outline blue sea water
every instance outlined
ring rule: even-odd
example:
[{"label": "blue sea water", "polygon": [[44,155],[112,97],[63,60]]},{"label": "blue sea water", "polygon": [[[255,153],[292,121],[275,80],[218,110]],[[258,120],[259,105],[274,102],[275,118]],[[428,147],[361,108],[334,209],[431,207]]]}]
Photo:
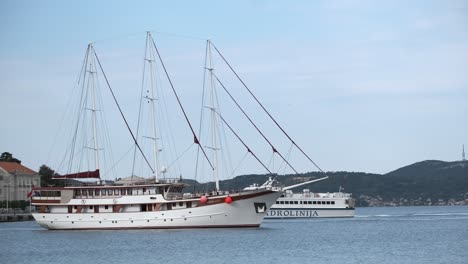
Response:
[{"label": "blue sea water", "polygon": [[0,263],[64,263],[68,264],[109,263],[199,263],[209,264],[230,263],[377,263],[468,263],[468,206],[438,206],[436,207],[399,207],[357,208],[355,218],[342,219],[267,220],[259,228],[239,229],[142,230],[122,231],[50,231],[42,229],[33,221],[26,222],[0,223]]}]

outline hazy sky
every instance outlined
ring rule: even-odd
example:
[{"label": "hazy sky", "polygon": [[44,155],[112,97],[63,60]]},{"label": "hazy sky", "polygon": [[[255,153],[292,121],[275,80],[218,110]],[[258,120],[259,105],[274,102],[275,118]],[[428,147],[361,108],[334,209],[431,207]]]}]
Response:
[{"label": "hazy sky", "polygon": [[[358,171],[383,173],[426,159],[450,161],[461,159],[462,144],[468,145],[468,1],[165,1],[101,1],[0,1],[0,102],[2,117],[0,124],[0,152],[9,151],[27,166],[36,170],[44,163],[58,169],[67,145],[56,139],[64,136],[62,126],[70,117],[64,115],[76,83],[87,44],[93,41],[117,96],[134,127],[141,85],[145,31],[153,31],[153,35],[162,42],[161,51],[168,60],[168,67],[180,92],[182,103],[187,104],[192,121],[198,126],[200,98],[203,74],[204,39],[210,38],[230,61],[254,92],[303,149],[326,171]],[[113,130],[122,130],[113,146],[115,162],[123,157],[131,145],[131,141],[120,120],[112,118],[106,122],[120,122]],[[315,167],[299,158],[296,165],[299,172],[316,171]],[[238,173],[263,173],[262,168],[248,168]],[[166,32],[195,38],[181,38],[157,32]],[[126,171],[120,177],[129,175],[127,162],[119,171]],[[242,157],[232,157],[232,163],[237,164]],[[261,158],[268,164],[269,156],[265,153]],[[278,143],[287,153],[289,145]],[[243,135],[250,140],[249,131]],[[182,153],[183,145],[177,149]]]}]

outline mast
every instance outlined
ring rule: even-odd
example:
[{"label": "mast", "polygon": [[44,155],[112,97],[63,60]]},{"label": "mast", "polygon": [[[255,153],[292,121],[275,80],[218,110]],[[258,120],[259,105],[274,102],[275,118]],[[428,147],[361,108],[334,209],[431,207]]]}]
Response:
[{"label": "mast", "polygon": [[[95,69],[94,61],[92,58],[90,61],[89,69],[88,73],[90,74],[89,76],[88,83],[91,87],[92,101],[92,108],[87,109],[91,111],[92,111],[93,136],[94,146],[93,151],[94,149],[95,164],[96,170],[99,170],[99,153],[97,135],[97,123],[96,112],[98,111],[96,108],[96,94],[95,79],[95,75],[97,72]],[[89,45],[89,51],[92,55],[93,50],[93,46],[91,42]]]},{"label": "mast", "polygon": [[211,49],[210,40],[208,40],[208,49],[209,63],[210,81],[211,88],[210,91],[210,100],[211,122],[212,145],[213,157],[213,172],[215,180],[216,186],[216,191],[220,191],[219,184],[219,178],[218,161],[217,152],[216,127],[216,119],[215,96],[215,88],[213,74],[214,68],[213,70],[213,65],[211,53]]},{"label": "mast", "polygon": [[[158,154],[157,134],[156,125],[156,119],[155,100],[157,100],[157,98],[154,90],[153,77],[153,65],[154,59],[151,52],[149,52],[149,59],[146,52],[145,56],[145,60],[148,61],[150,70],[150,90],[151,94],[150,95],[151,97],[146,96],[146,97],[150,102],[151,106],[152,126],[152,132],[153,134],[151,139],[153,140],[153,160],[155,177],[155,181],[158,182],[159,180]],[[147,34],[147,42],[149,42],[151,35],[149,31]]]}]

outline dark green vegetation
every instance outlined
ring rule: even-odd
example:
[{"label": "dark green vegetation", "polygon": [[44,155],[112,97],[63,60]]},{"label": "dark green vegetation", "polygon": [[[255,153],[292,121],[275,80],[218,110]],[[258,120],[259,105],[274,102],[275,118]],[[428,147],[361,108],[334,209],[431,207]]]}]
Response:
[{"label": "dark green vegetation", "polygon": [[[427,160],[410,165],[382,175],[359,172],[328,172],[329,179],[297,188],[294,192],[300,192],[304,189],[309,189],[313,192],[337,192],[340,186],[347,192],[352,193],[357,202],[357,206],[407,205],[462,204],[468,204],[468,161],[447,162],[432,160]],[[220,185],[222,190],[239,190],[254,183],[263,184],[269,175],[243,175],[230,180],[221,181]],[[277,175],[277,180],[286,186],[313,179],[323,177],[323,173],[311,172],[298,175]],[[206,191],[214,189],[214,182],[203,184],[196,184],[196,191]],[[194,181],[187,181],[193,188]]]}]

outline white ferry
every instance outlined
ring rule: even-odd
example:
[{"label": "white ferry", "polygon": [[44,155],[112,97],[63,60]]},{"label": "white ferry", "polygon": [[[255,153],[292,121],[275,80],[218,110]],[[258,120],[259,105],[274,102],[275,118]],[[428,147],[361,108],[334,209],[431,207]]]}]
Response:
[{"label": "white ferry", "polygon": [[270,178],[261,186],[254,184],[244,189],[245,190],[252,190],[267,189],[284,191],[284,193],[270,208],[265,217],[267,219],[298,218],[311,218],[334,217],[354,217],[355,201],[351,196],[351,194],[341,192],[341,186],[339,192],[329,193],[313,193],[308,189],[304,189],[302,193],[293,193],[291,189],[322,180],[328,179],[328,176],[321,178],[312,180],[285,187],[281,187],[275,179]]},{"label": "white ferry", "polygon": [[353,217],[355,209],[354,204],[355,204],[354,200],[349,193],[338,192],[330,193],[313,193],[308,190],[310,189],[304,189],[302,193],[294,193],[290,190],[286,190],[284,194],[270,208],[265,217],[266,219],[289,218],[311,218],[334,217]]}]

